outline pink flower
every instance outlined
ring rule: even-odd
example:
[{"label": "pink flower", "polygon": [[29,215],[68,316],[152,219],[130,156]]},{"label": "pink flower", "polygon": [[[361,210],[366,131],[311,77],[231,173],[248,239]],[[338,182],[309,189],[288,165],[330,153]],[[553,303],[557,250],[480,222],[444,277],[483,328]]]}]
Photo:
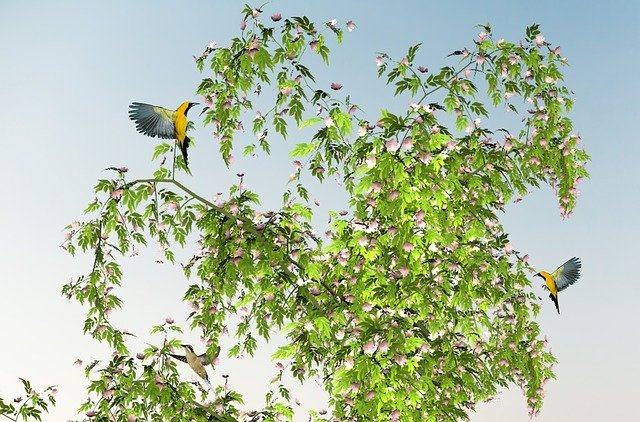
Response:
[{"label": "pink flower", "polygon": [[485,56],[480,54],[476,58],[476,63],[481,66],[483,65],[486,59],[486,57]]},{"label": "pink flower", "polygon": [[375,167],[377,160],[376,161],[376,156],[372,154],[367,157],[366,162],[368,168],[372,168]]},{"label": "pink flower", "polygon": [[393,201],[398,198],[400,194],[399,191],[395,190],[393,190],[389,195],[389,200],[392,201]]},{"label": "pink flower", "polygon": [[280,89],[280,91],[284,96],[288,96],[292,93],[293,89],[291,86],[285,86]]},{"label": "pink flower", "polygon": [[384,64],[384,61],[382,56],[377,56],[375,60],[376,64],[376,66],[380,66]]},{"label": "pink flower", "polygon": [[422,152],[421,152],[418,157],[420,161],[424,163],[424,164],[428,164],[431,161],[432,157],[430,153]]},{"label": "pink flower", "polygon": [[166,323],[170,325],[174,323],[174,319],[170,317],[166,317],[165,320]]},{"label": "pink flower", "polygon": [[399,271],[402,276],[403,277],[407,277],[409,273],[409,269],[405,266],[404,266],[400,268]]},{"label": "pink flower", "polygon": [[513,248],[511,244],[509,243],[508,242],[505,246],[505,252],[507,255],[511,255],[513,251]]},{"label": "pink flower", "polygon": [[271,15],[271,17],[272,21],[276,22],[281,20],[282,18],[281,14],[279,13],[275,13]]},{"label": "pink flower", "polygon": [[392,422],[396,422],[400,420],[400,411],[396,409],[392,411],[390,415],[390,419]]},{"label": "pink flower", "polygon": [[329,116],[323,120],[323,124],[324,123],[326,127],[330,127],[334,126],[334,122],[332,118]]},{"label": "pink flower", "polygon": [[395,363],[401,366],[405,365],[407,360],[405,355],[399,355],[394,357],[394,361],[397,362]]},{"label": "pink flower", "polygon": [[84,414],[88,417],[91,418],[96,416],[96,412],[93,410],[89,410],[91,411],[88,411]]},{"label": "pink flower", "polygon": [[423,66],[418,66],[417,70],[421,73],[425,73],[428,72],[428,68]]},{"label": "pink flower", "polygon": [[409,242],[405,242],[403,245],[403,250],[406,252],[410,252],[414,249],[414,245],[413,244]]},{"label": "pink flower", "polygon": [[412,150],[413,146],[413,139],[410,137],[406,137],[402,142],[402,146],[403,150],[408,151]]},{"label": "pink flower", "polygon": [[368,341],[370,342],[365,343],[363,347],[363,351],[365,354],[372,355],[376,350],[376,346],[372,341]]},{"label": "pink flower", "polygon": [[339,90],[344,86],[341,84],[336,82],[332,82],[334,83],[331,83],[331,89],[335,90]]},{"label": "pink flower", "polygon": [[372,304],[368,303],[364,303],[362,306],[363,311],[367,312],[371,311],[372,307],[373,307]]},{"label": "pink flower", "polygon": [[398,150],[400,146],[397,140],[395,139],[390,139],[386,141],[385,146],[388,152],[394,152]]},{"label": "pink flower", "polygon": [[385,340],[383,340],[378,346],[378,351],[381,353],[385,353],[389,350],[389,346],[387,341]]},{"label": "pink flower", "polygon": [[357,393],[359,390],[359,384],[357,383],[351,383],[349,388],[350,392],[355,393]]},{"label": "pink flower", "polygon": [[270,292],[268,292],[264,295],[264,299],[268,302],[272,302],[274,299],[275,298],[274,293]]},{"label": "pink flower", "polygon": [[242,20],[240,23],[240,26],[239,26],[242,31],[244,31],[246,28],[246,21]]},{"label": "pink flower", "polygon": [[123,189],[114,189],[111,194],[111,198],[115,200],[119,200],[122,196],[123,192]]},{"label": "pink flower", "polygon": [[542,35],[537,35],[534,40],[534,44],[535,43],[537,47],[539,47],[543,45],[545,41],[545,37]]},{"label": "pink flower", "polygon": [[328,22],[327,21],[327,25],[333,28],[335,28],[338,22],[337,19],[333,18],[335,19],[333,19]]},{"label": "pink flower", "polygon": [[353,31],[354,28],[355,30],[355,23],[353,21],[349,20],[346,24],[346,27],[349,32]]},{"label": "pink flower", "polygon": [[372,390],[370,390],[365,397],[365,400],[368,401],[372,400],[375,396],[375,392]]},{"label": "pink flower", "polygon": [[486,38],[487,40],[487,34],[483,31],[478,34],[478,40],[481,42],[485,40]]}]

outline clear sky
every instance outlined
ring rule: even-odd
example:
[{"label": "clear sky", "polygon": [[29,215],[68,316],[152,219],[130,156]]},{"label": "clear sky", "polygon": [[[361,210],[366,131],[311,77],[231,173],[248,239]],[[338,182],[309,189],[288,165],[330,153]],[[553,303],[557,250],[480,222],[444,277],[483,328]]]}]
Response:
[{"label": "clear sky", "polygon": [[[0,167],[2,171],[0,218],[0,396],[8,400],[20,394],[19,375],[33,381],[38,389],[57,383],[59,405],[45,420],[75,419],[75,410],[86,397],[83,371],[72,363],[77,359],[105,358],[106,349],[81,333],[85,310],[60,296],[61,284],[89,270],[88,256],[71,259],[60,248],[65,224],[82,217],[82,209],[92,198],[96,179],[109,176],[104,167],[128,165],[131,177],[147,177],[154,168],[149,156],[156,141],[136,133],[127,116],[127,105],[134,100],[173,107],[185,100],[198,100],[194,93],[201,78],[192,60],[214,39],[223,47],[238,31],[242,2],[177,2],[147,0],[134,2],[0,1],[0,125],[2,144]],[[577,93],[573,122],[593,160],[588,166],[592,178],[581,184],[581,196],[573,218],[562,221],[550,189],[535,191],[522,202],[509,208],[503,219],[515,248],[530,254],[532,264],[549,271],[574,255],[583,261],[582,279],[561,295],[562,316],[548,302],[538,318],[559,361],[555,367],[558,379],[548,384],[546,403],[538,420],[548,422],[617,420],[637,420],[640,391],[639,276],[632,264],[638,257],[640,186],[637,173],[640,148],[637,138],[639,81],[640,3],[633,1],[553,1],[519,2],[507,1],[306,2],[275,1],[265,6],[265,15],[280,11],[285,16],[306,14],[319,23],[336,17],[341,25],[351,19],[358,25],[334,56],[335,67],[319,69],[319,81],[339,81],[373,117],[393,92],[375,78],[375,53],[382,50],[400,58],[410,44],[423,43],[419,58],[430,69],[453,63],[443,56],[465,45],[478,35],[474,24],[492,22],[495,38],[520,39],[527,24],[539,23],[547,40],[560,45],[571,66],[565,69],[566,83]],[[158,252],[153,249],[128,262],[121,294],[126,308],[113,317],[141,337],[132,341],[132,351],[144,349],[149,327],[171,316],[182,323],[189,311],[181,299],[186,283],[178,267],[153,264]],[[190,151],[193,177],[182,179],[206,196],[226,191],[238,172],[246,173],[248,187],[268,196],[274,183],[283,185],[292,168],[289,158],[277,157],[246,168],[241,160],[227,171],[217,155],[210,128],[202,128],[195,116],[197,146]],[[256,408],[273,368],[268,347],[260,357],[236,363],[224,358],[213,379],[225,372]],[[479,406],[471,421],[528,421],[525,400],[515,386],[493,402]],[[322,397],[315,386],[293,391],[304,406],[321,407]],[[314,193],[325,204],[339,206],[344,199],[330,182]],[[266,206],[280,202],[280,193],[274,198],[262,197]]]}]

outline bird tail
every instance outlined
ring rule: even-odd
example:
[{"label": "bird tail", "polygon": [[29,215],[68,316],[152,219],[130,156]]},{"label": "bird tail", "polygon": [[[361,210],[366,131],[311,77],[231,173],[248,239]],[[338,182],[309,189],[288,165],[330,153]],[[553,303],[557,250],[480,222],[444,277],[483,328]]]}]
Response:
[{"label": "bird tail", "polygon": [[187,136],[186,135],[183,141],[184,142],[178,142],[179,147],[185,163],[185,165],[188,169],[188,152],[187,152],[191,139]]},{"label": "bird tail", "polygon": [[558,314],[560,314],[559,305],[558,299],[557,296],[556,296],[551,293],[550,292],[549,297],[553,302],[557,310]]}]

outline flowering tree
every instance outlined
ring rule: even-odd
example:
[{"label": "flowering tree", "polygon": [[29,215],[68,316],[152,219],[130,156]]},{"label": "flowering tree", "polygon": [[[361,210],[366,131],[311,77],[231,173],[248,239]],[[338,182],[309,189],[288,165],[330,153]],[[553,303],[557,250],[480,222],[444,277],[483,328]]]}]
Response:
[{"label": "flowering tree", "polygon": [[[234,148],[252,156],[294,131],[312,132],[309,142],[296,144],[290,154],[297,159],[280,209],[259,209],[259,197],[240,181],[229,188],[228,197],[211,200],[179,180],[183,164],[163,165],[172,145],[158,145],[153,158],[164,159],[151,179],[126,180],[126,168],[112,168],[114,178],[97,183],[98,198],[87,207],[88,220],[69,225],[68,252],[91,251],[95,260],[88,274],[64,286],[63,293],[88,307],[84,331],[114,349],[112,361],[86,366],[91,397],[81,408],[88,417],[101,416],[124,420],[173,420],[178,414],[185,420],[289,420],[294,416],[285,371],[302,380],[319,376],[330,398],[330,414],[311,413],[312,420],[382,420],[427,421],[465,419],[477,403],[493,398],[499,388],[515,383],[523,389],[531,415],[541,410],[545,382],[552,377],[553,358],[534,318],[541,308],[527,278],[527,257],[514,250],[497,216],[506,203],[526,194],[530,187],[545,183],[554,187],[563,217],[574,209],[579,179],[588,175],[583,167],[587,160],[567,114],[574,103],[560,73],[566,61],[533,24],[521,42],[495,41],[487,25],[470,47],[452,52],[452,64],[432,73],[416,63],[417,44],[397,59],[381,52],[376,59],[378,73],[411,105],[398,114],[385,110],[371,117],[334,82],[330,87],[318,86],[307,60],[311,54],[329,63],[331,43],[343,41],[344,30],[334,20],[318,26],[305,17],[262,19],[261,10],[245,8],[241,35],[223,49],[212,43],[195,61],[205,76],[197,91],[209,104],[204,120],[219,141],[221,156],[229,165]],[[111,322],[109,312],[123,305],[112,289],[125,281],[118,260],[152,239],[160,243],[166,261],[175,262],[174,247],[186,248],[193,257],[183,263],[185,276],[192,281],[183,298],[192,304],[191,329],[199,331],[213,359],[231,317],[239,314],[234,347],[221,353],[232,358],[257,352],[257,338],[270,339],[273,331],[286,335],[287,342],[275,354],[277,372],[262,409],[243,410],[241,395],[221,384],[209,392],[179,379],[176,366],[167,354],[181,343],[174,337],[181,329],[169,320],[151,330],[165,333],[165,341],[133,357],[124,340],[128,333]],[[321,182],[329,177],[338,179],[349,198],[349,213],[331,213],[331,230],[320,236],[312,225],[313,210],[302,175],[308,173]],[[489,113],[502,110],[522,116],[521,128],[490,128]],[[247,143],[241,131],[250,125],[257,143]],[[260,112],[254,104],[257,98],[272,105]],[[494,107],[484,105],[481,98],[488,98]]]}]

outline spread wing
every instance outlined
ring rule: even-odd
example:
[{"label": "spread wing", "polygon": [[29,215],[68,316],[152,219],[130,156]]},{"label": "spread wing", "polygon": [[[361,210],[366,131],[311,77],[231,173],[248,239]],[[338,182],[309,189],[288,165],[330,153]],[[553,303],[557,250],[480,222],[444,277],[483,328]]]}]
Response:
[{"label": "spread wing", "polygon": [[574,257],[566,262],[555,271],[552,275],[554,277],[558,291],[561,291],[565,289],[569,286],[573,284],[579,279],[580,275],[581,262],[578,258]]},{"label": "spread wing", "polygon": [[169,353],[169,357],[170,356],[175,359],[185,363],[187,363],[187,360],[185,356],[181,355],[173,354]]},{"label": "spread wing", "polygon": [[[212,365],[212,361],[206,353],[204,353],[198,356],[198,357],[203,366]],[[217,346],[215,354],[213,358],[217,358],[220,352],[220,346]]]},{"label": "spread wing", "polygon": [[143,103],[133,102],[129,107],[129,116],[136,124],[137,131],[143,134],[153,137],[157,137],[167,139],[175,139],[174,115],[175,111],[161,107]]}]

